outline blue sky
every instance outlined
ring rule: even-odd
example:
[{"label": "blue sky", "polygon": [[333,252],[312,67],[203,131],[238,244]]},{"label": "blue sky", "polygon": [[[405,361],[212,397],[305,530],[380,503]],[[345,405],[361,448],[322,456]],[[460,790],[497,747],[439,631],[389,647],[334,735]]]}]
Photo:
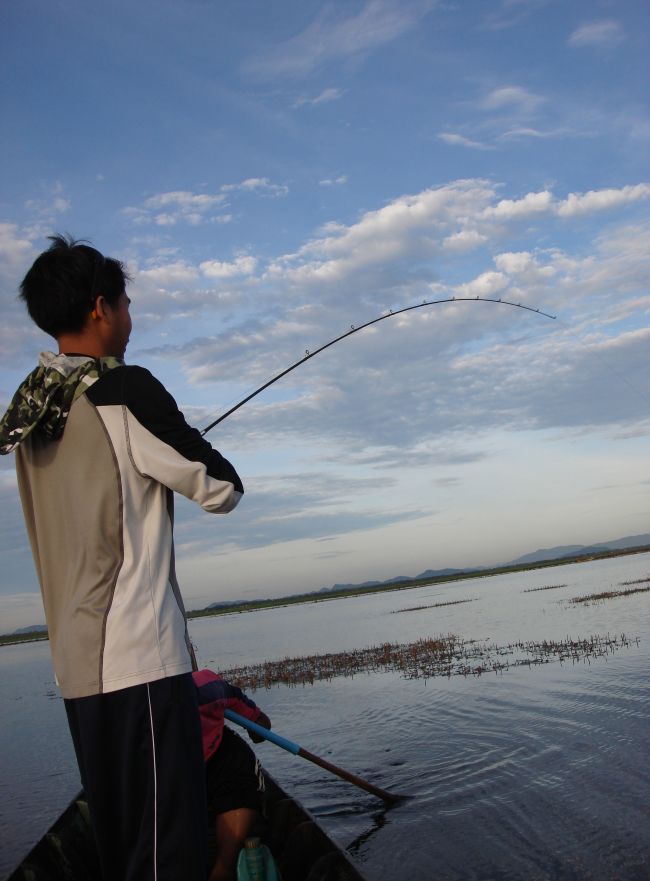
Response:
[{"label": "blue sky", "polygon": [[[208,436],[241,472],[248,492],[235,514],[216,519],[179,502],[177,536],[179,578],[190,609],[223,599],[276,595],[448,566],[497,563],[542,546],[594,542],[648,531],[650,420],[648,248],[650,217],[647,3],[537,0],[453,3],[419,0],[347,2],[269,2],[27,0],[4,4],[0,13],[3,127],[0,209],[1,362],[0,401],[4,406],[50,340],[31,327],[15,294],[21,278],[52,232],[68,232],[129,263],[134,329],[126,360],[147,366],[167,384],[192,424],[202,427],[261,383],[328,339],[389,310],[451,295],[501,297],[552,312],[557,321],[490,303],[460,303],[419,309],[357,334],[309,362],[225,421]],[[0,462],[1,631],[42,621],[42,609],[22,522],[11,456]]]}]

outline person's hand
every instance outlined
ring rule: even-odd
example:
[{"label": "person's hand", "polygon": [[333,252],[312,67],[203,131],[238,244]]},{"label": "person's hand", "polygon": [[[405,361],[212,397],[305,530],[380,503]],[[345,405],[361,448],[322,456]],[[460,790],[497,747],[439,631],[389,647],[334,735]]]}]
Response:
[{"label": "person's hand", "polygon": [[[268,729],[272,728],[271,721],[265,713],[261,712],[259,716],[256,720],[256,724]],[[263,737],[249,730],[249,735],[252,741],[256,743],[260,743],[264,741]]]}]

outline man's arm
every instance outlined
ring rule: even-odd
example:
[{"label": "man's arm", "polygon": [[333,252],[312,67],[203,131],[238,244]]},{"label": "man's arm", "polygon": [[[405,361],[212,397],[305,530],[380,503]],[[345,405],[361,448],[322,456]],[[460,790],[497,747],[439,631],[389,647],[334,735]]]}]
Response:
[{"label": "man's arm", "polygon": [[126,429],[129,437],[129,450],[134,466],[144,475],[152,478],[202,505],[207,511],[225,513],[235,508],[244,491],[241,480],[231,463],[201,437],[198,431],[187,424],[174,399],[150,372],[141,367],[124,367],[122,378],[122,398],[128,414]]}]

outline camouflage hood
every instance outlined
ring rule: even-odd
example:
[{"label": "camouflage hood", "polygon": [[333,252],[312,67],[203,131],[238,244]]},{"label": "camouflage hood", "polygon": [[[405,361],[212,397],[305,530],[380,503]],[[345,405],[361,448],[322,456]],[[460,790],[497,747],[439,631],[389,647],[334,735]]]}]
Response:
[{"label": "camouflage hood", "polygon": [[82,394],[106,371],[123,364],[121,360],[114,357],[95,359],[89,356],[66,355],[42,352],[39,359],[39,366],[30,373],[17,390],[7,411],[0,422],[0,454],[8,454],[12,451],[35,429],[50,441],[58,440],[63,433],[68,415],[73,402]]}]

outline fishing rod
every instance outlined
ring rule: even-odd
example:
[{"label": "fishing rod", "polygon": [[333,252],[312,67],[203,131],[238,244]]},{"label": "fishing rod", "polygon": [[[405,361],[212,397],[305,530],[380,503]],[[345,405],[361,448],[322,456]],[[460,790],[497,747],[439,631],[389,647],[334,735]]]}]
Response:
[{"label": "fishing rod", "polygon": [[555,320],[556,316],[537,308],[499,298],[479,297],[454,297],[435,300],[425,300],[420,303],[398,309],[392,310],[360,325],[351,325],[349,330],[312,351],[306,350],[304,356],[260,386],[235,405],[228,410],[200,432],[201,437],[252,399],[283,377],[304,363],[333,345],[350,336],[376,323],[419,308],[454,302],[474,301],[494,303],[522,309]]}]

